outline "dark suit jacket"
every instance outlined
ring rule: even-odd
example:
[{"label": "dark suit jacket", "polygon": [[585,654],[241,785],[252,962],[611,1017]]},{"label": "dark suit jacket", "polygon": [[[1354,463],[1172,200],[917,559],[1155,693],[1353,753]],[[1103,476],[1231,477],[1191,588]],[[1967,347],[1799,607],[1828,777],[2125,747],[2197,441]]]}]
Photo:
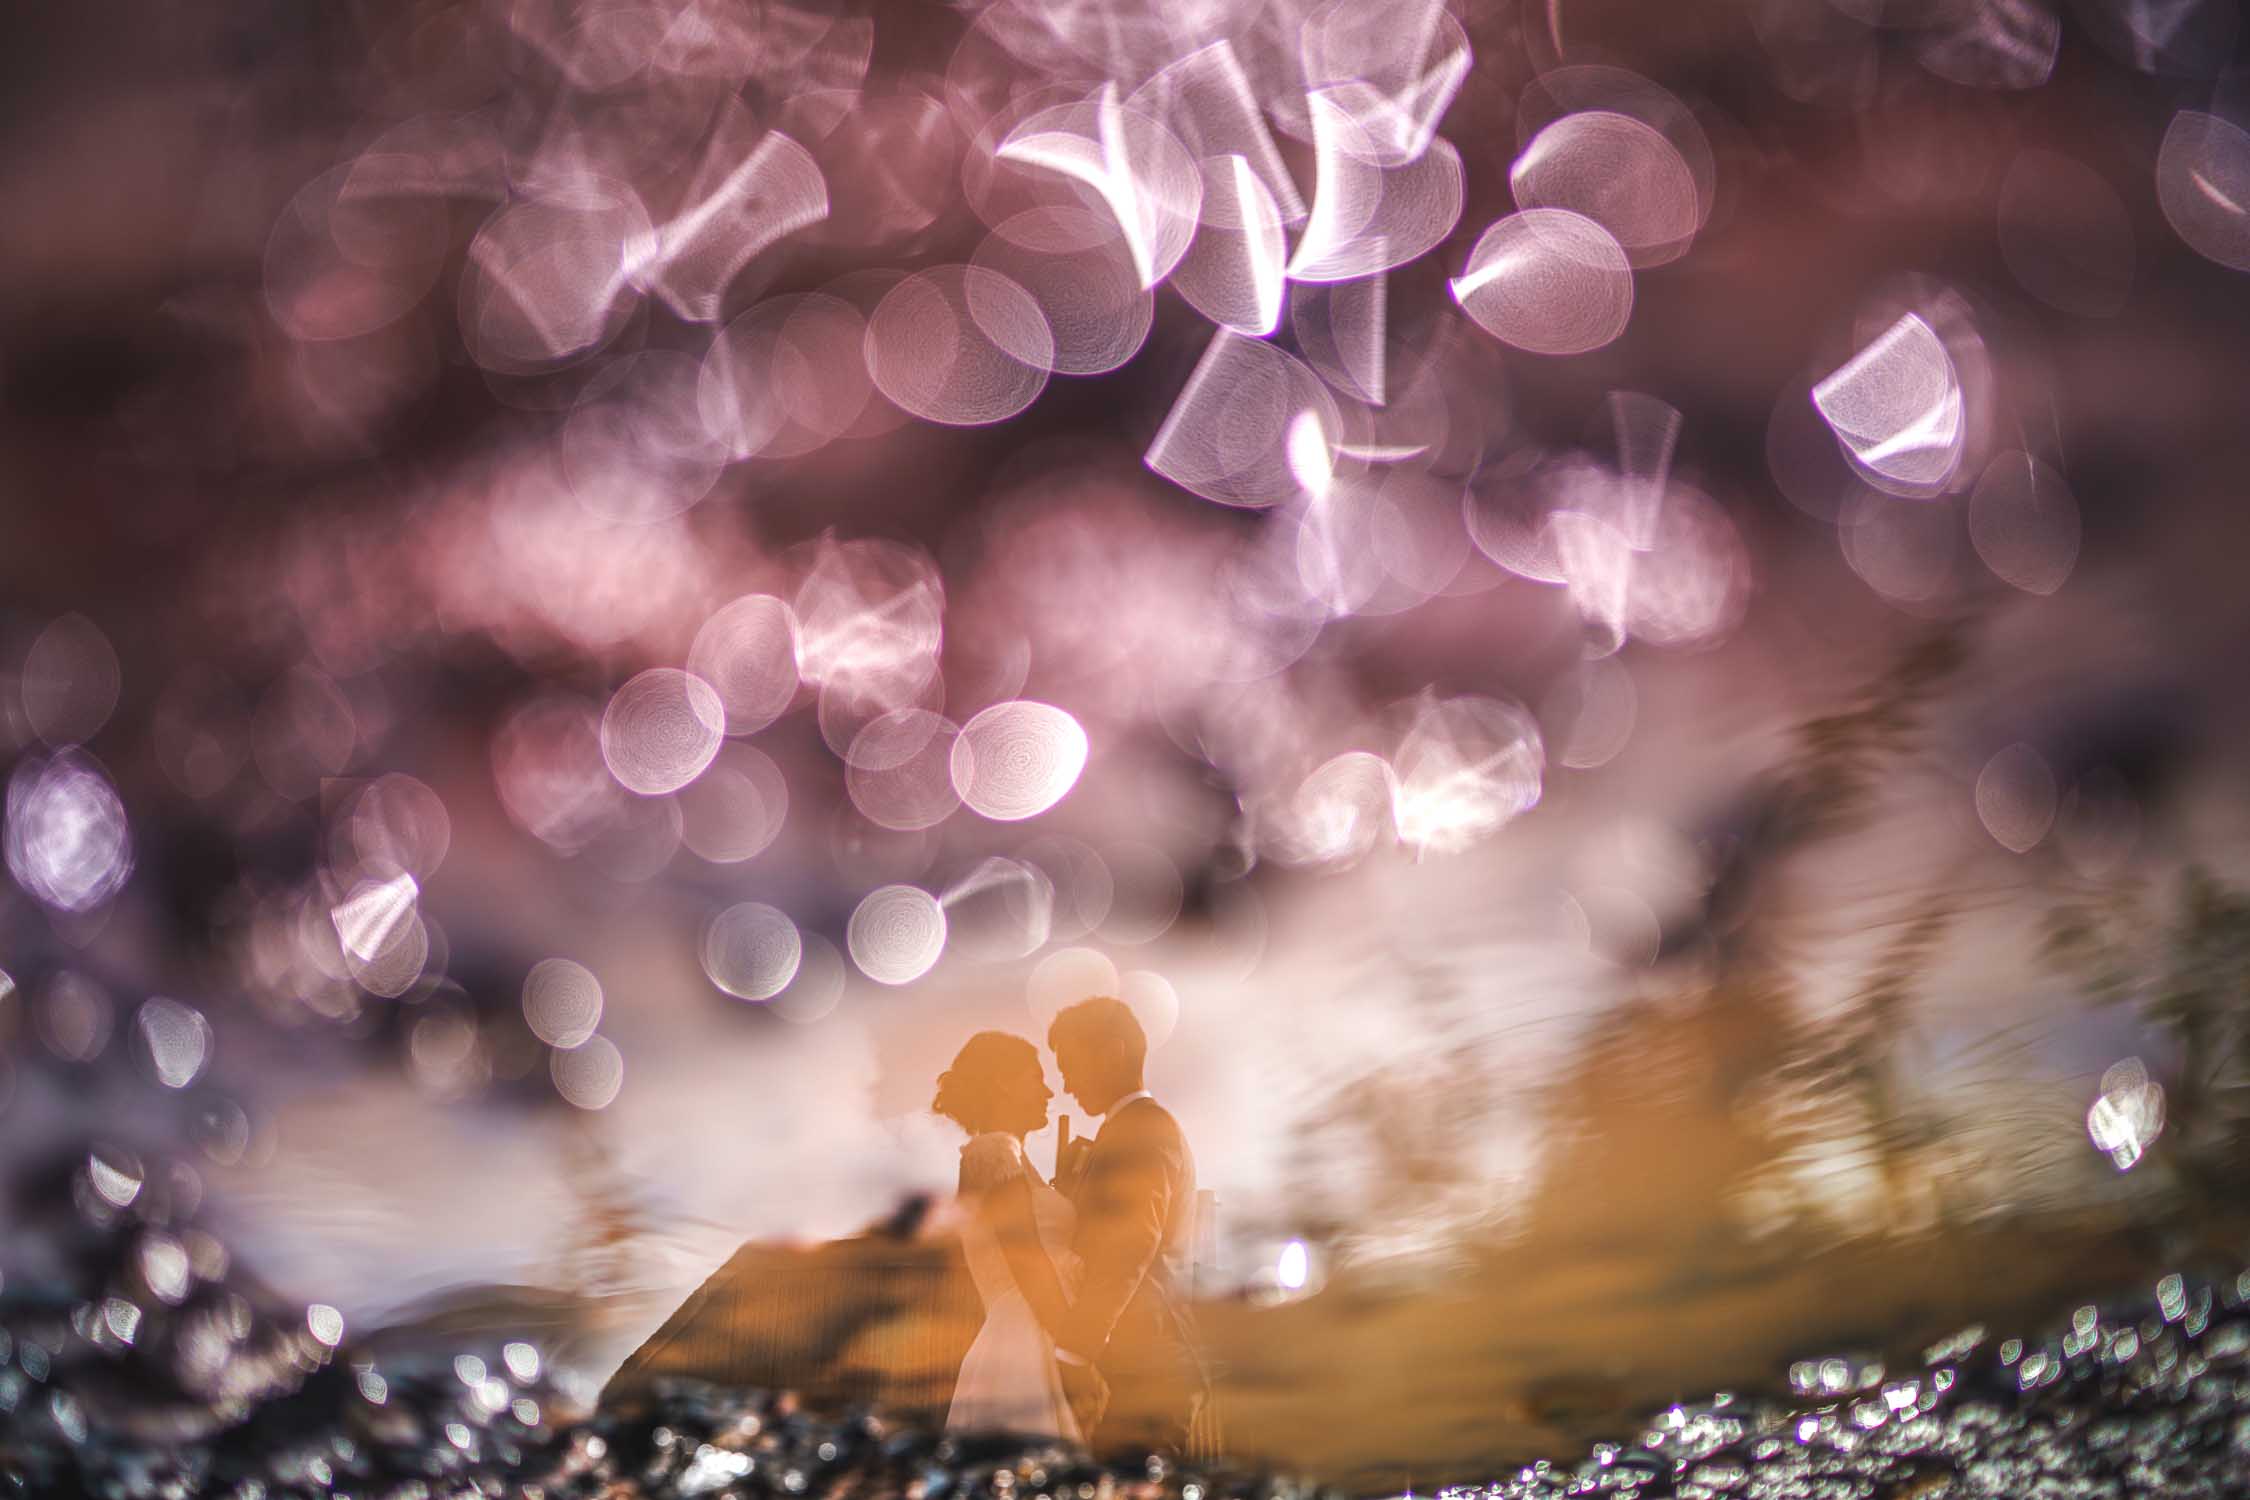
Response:
[{"label": "dark suit jacket", "polygon": [[1058,1344],[1087,1359],[1110,1378],[1179,1385],[1183,1404],[1203,1383],[1193,1329],[1175,1279],[1190,1250],[1196,1195],[1194,1160],[1174,1118],[1151,1098],[1133,1101],[1106,1118],[1075,1181],[1064,1188],[1079,1211],[1073,1245],[1083,1268],[1079,1291]]}]

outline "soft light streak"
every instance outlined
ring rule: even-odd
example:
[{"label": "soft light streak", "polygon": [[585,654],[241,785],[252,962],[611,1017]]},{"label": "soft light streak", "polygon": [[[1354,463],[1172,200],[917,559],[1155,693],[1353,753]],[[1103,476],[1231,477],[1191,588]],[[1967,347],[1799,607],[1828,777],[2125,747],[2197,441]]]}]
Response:
[{"label": "soft light streak", "polygon": [[1201,201],[1202,179],[1185,147],[1163,126],[1123,101],[1112,79],[1087,101],[1045,110],[1020,123],[997,148],[1001,159],[1039,167],[1082,182],[1099,196],[1123,232],[1141,287],[1150,288],[1165,279],[1183,256],[1194,233]]},{"label": "soft light streak", "polygon": [[1310,91],[1350,85],[1364,97],[1358,108],[1370,143],[1385,166],[1417,161],[1432,146],[1438,126],[1469,74],[1471,54],[1465,34],[1442,0],[1409,0],[1375,10],[1353,0],[1333,0],[1307,17],[1298,37],[1299,59]]},{"label": "soft light streak", "polygon": [[1245,156],[1238,154],[1205,158],[1197,165],[1204,184],[1200,227],[1189,250],[1171,274],[1173,287],[1201,314],[1220,327],[1253,337],[1264,337],[1278,326],[1286,292],[1284,215],[1270,188]]},{"label": "soft light streak", "polygon": [[530,373],[599,349],[618,337],[639,301],[628,292],[638,263],[645,264],[655,235],[639,195],[625,184],[590,172],[538,182],[535,194],[512,203],[484,225],[472,242],[461,289],[459,323],[464,340],[479,363],[501,373]]},{"label": "soft light streak", "polygon": [[1323,433],[1339,432],[1342,423],[1333,398],[1310,367],[1265,340],[1245,338],[1224,328],[1218,329],[1153,439],[1144,459],[1155,473],[1206,499],[1234,506],[1264,507],[1292,498],[1302,487],[1290,464],[1290,438],[1309,413]]},{"label": "soft light streak", "polygon": [[2037,88],[2050,79],[2060,50],[2061,20],[2052,0],[1982,0],[1924,38],[1915,53],[1922,66],[1940,77],[1966,86],[2019,91]]},{"label": "soft light streak", "polygon": [[1908,312],[1812,389],[1811,399],[1857,467],[1873,483],[1890,493],[1917,498],[1937,493],[1951,480],[1961,458],[1965,434],[1963,393],[1956,367],[1941,338],[1921,316]]},{"label": "soft light streak", "polygon": [[1327,282],[1355,280],[1418,260],[1450,235],[1463,211],[1464,177],[1458,150],[1441,137],[1404,159],[1389,144],[1378,98],[1366,84],[1344,84],[1321,89],[1309,97],[1317,167],[1315,194],[1304,233],[1290,259],[1286,274],[1294,281]]},{"label": "soft light streak", "polygon": [[[801,144],[780,131],[767,131],[747,154],[733,161],[716,149],[704,160],[689,187],[684,208],[653,230],[644,247],[628,247],[635,275],[682,318],[694,322],[714,322],[728,286],[749,262],[782,238],[825,220],[829,211],[828,187],[816,162]],[[733,144],[721,136],[713,147]]]},{"label": "soft light streak", "polygon": [[1051,935],[1055,900],[1054,884],[1038,865],[1019,860],[990,855],[947,886],[939,899],[946,914],[948,950],[974,962],[1001,963],[1025,958],[1045,945]]},{"label": "soft light streak", "polygon": [[1222,38],[1174,60],[1157,71],[1126,100],[1127,106],[1168,126],[1189,154],[1204,165],[1205,201],[1204,228],[1212,227],[1208,194],[1213,183],[1210,161],[1238,161],[1257,183],[1257,195],[1272,203],[1280,224],[1299,225],[1306,217],[1305,203],[1268,127],[1252,82],[1230,40]]},{"label": "soft light streak", "polygon": [[1392,764],[1395,768],[1392,813],[1400,840],[1419,853],[1453,853],[1488,837],[1537,804],[1541,796],[1545,757],[1539,729],[1529,714],[1516,705],[1484,697],[1466,696],[1446,699],[1430,698],[1417,703]]}]

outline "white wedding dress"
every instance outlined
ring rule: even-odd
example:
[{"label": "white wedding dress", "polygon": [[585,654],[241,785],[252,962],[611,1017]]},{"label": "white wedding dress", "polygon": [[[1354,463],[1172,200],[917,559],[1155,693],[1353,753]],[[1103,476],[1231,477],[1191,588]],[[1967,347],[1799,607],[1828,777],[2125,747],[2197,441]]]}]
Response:
[{"label": "white wedding dress", "polygon": [[1055,1267],[1067,1296],[1075,1292],[1079,1265],[1070,1251],[1076,1216],[1072,1203],[1028,1168],[1017,1137],[995,1133],[976,1136],[963,1150],[964,1221],[961,1235],[967,1264],[985,1310],[984,1320],[962,1363],[946,1423],[948,1431],[981,1432],[1001,1431],[1057,1437],[1074,1443],[1081,1439],[1063,1390],[1053,1342],[1016,1283],[1005,1251],[978,1211],[978,1193],[1019,1177],[1027,1179],[1038,1238]]}]

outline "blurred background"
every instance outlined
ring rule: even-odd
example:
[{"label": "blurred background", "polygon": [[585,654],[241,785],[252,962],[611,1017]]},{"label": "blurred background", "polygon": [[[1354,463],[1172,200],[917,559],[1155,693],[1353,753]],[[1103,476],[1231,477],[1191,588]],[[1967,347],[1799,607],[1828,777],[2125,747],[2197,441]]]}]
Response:
[{"label": "blurred background", "polygon": [[1084,994],[1120,993],[1151,1032],[1151,1086],[1183,1123],[1216,1206],[1197,1276],[1239,1441],[1373,1486],[1519,1459],[1692,1391],[1771,1380],[1813,1346],[1920,1344],[1973,1317],[2038,1316],[2175,1263],[2240,1261],[2250,1109],[2250,791],[2241,672],[2250,139],[2236,9],[2192,0],[1735,0],[1687,8],[1623,3],[499,1],[313,7],[252,3],[18,12],[0,49],[0,739],[8,781],[0,923],[0,1290],[68,1302],[106,1275],[95,1242],[333,1313],[344,1329],[529,1327],[591,1393],[742,1246],[817,1246],[889,1221],[900,1242],[941,1241],[960,1137],[927,1109],[937,1073],[975,1029],[1026,1033]]}]

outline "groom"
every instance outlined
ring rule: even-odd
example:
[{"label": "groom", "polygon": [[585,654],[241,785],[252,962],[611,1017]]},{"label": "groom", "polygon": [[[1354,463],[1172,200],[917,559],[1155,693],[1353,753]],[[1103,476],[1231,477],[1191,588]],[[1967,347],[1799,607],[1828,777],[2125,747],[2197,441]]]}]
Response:
[{"label": "groom", "polygon": [[1054,1020],[1047,1036],[1067,1092],[1104,1123],[1093,1141],[1076,1143],[1068,1161],[1058,1163],[1057,1185],[1078,1208],[1073,1248],[1084,1267],[1080,1291],[1054,1335],[1066,1393],[1091,1449],[1097,1453],[1132,1447],[1181,1454],[1208,1389],[1192,1325],[1174,1284],[1173,1264],[1187,1253],[1196,1197],[1193,1157],[1174,1118],[1150,1096],[1143,1080],[1147,1038],[1132,1010],[1117,998],[1099,997],[1068,1006]]}]

